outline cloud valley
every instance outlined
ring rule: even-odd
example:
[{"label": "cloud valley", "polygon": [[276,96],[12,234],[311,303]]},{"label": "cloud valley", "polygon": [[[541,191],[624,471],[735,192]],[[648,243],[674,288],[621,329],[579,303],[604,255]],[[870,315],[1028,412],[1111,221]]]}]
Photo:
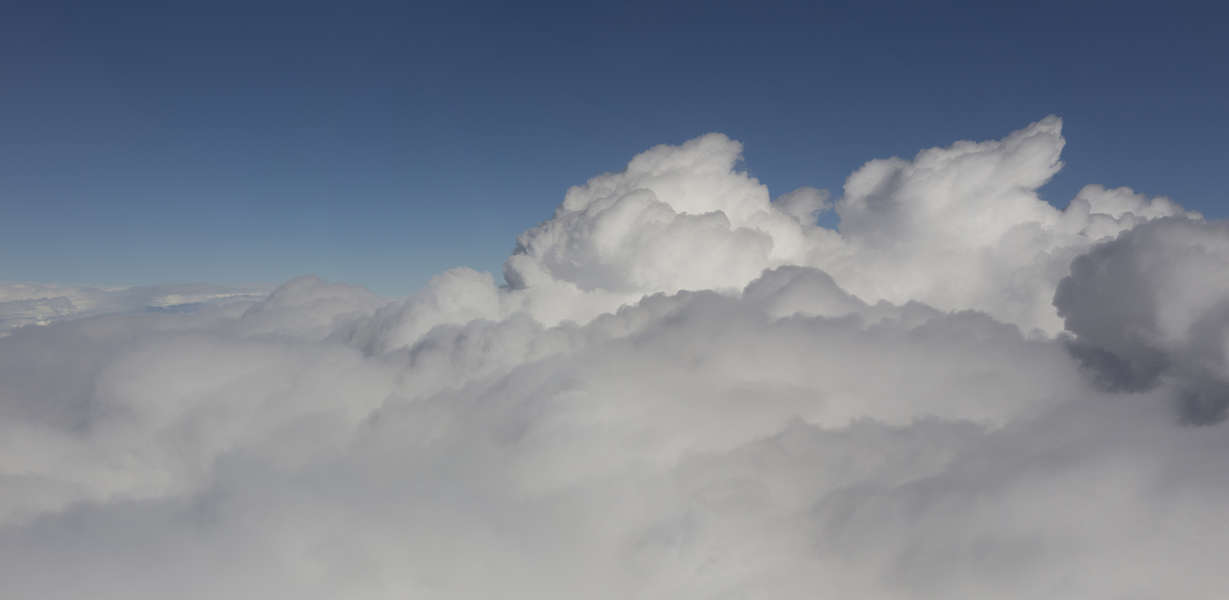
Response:
[{"label": "cloud valley", "polygon": [[[554,216],[519,236],[501,282],[464,267],[442,273],[410,298],[392,302],[355,287],[304,276],[269,292],[208,287],[131,292],[46,286],[0,287],[0,597],[604,598],[1212,598],[1229,586],[1220,551],[1229,547],[1222,509],[1229,503],[1229,440],[1222,425],[1229,397],[1229,229],[1168,200],[1090,184],[1060,211],[1036,192],[1061,168],[1061,120],[1049,116],[997,141],[964,141],[901,158],[873,160],[850,175],[839,197],[807,187],[776,197],[740,167],[742,146],[719,133],[648,149],[625,167],[569,189]],[[826,210],[840,218],[837,230],[816,225]]]}]

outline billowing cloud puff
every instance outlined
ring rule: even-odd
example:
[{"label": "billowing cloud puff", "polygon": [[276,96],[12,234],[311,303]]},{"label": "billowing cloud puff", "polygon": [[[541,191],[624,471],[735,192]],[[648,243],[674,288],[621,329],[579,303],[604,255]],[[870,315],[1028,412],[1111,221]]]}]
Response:
[{"label": "billowing cloud puff", "polygon": [[1165,219],[1144,224],[1074,260],[1070,276],[1063,280],[1054,301],[1066,321],[1067,330],[1076,335],[1073,348],[1111,389],[1143,389],[1169,378],[1179,386],[1186,418],[1198,422],[1222,419],[1229,404],[1229,228],[1226,224]]},{"label": "billowing cloud puff", "polygon": [[856,249],[852,259],[826,267],[855,294],[899,302],[918,300],[946,309],[974,308],[1025,328],[1039,328],[1052,334],[1062,329],[1050,301],[1072,258],[1098,242],[1142,222],[1159,217],[1188,215],[1167,199],[1146,199],[1125,188],[1106,190],[1097,185],[1085,188],[1064,212],[1040,199],[1036,191],[1062,167],[1058,157],[1064,145],[1059,119],[1050,117],[994,142],[965,142],[921,152],[911,162],[898,159],[872,161],[849,177],[838,209],[843,237]]},{"label": "billowing cloud puff", "polygon": [[[772,201],[766,187],[738,168],[742,145],[720,134],[710,134],[677,146],[658,146],[634,158],[623,172],[602,175],[569,190],[553,218],[523,233],[505,267],[506,289],[478,274],[450,273],[432,282],[424,293],[403,303],[400,315],[385,313],[365,338],[373,348],[405,347],[431,326],[477,318],[499,319],[522,311],[542,323],[584,322],[651,294],[695,290],[737,292],[767,269],[788,265],[821,268],[846,290],[867,302],[923,302],[943,310],[976,309],[1024,329],[1057,334],[1063,325],[1050,301],[1071,260],[1097,243],[1144,222],[1163,217],[1201,218],[1164,198],[1145,198],[1126,188],[1085,187],[1064,211],[1055,208],[1036,193],[1061,167],[1061,121],[1050,116],[998,141],[964,142],[920,152],[912,161],[896,158],[871,161],[848,178],[844,196],[834,205],[841,221],[837,231],[818,226],[815,215],[832,207],[826,192],[804,187]],[[441,309],[439,298],[458,298]]]},{"label": "billowing cloud puff", "polygon": [[[850,177],[839,200],[809,187],[777,197],[737,167],[742,146],[718,133],[645,152],[626,167],[569,190],[555,216],[521,235],[503,282],[470,269],[447,270],[411,297],[391,303],[354,287],[301,277],[262,297],[237,297],[174,311],[128,310],[11,329],[0,354],[0,597],[607,598],[1216,598],[1229,584],[1219,552],[1229,548],[1222,512],[1229,499],[1229,441],[1219,423],[1229,376],[1229,230],[1162,198],[1144,198],[1124,188],[1087,187],[1062,211],[1035,193],[1059,167],[1060,122],[1052,116],[998,141],[965,143],[867,164]],[[818,226],[816,216],[831,209],[841,218],[837,230]]]}]

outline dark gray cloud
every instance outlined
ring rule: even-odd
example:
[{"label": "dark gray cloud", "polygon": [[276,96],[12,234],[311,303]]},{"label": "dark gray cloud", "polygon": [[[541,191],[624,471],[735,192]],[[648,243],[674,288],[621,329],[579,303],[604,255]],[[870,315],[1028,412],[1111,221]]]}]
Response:
[{"label": "dark gray cloud", "polygon": [[1163,384],[1172,387],[1184,421],[1207,424],[1224,418],[1229,398],[1229,225],[1186,219],[1164,219],[1143,224],[1073,260],[1070,275],[1058,285],[1054,303],[1074,338],[1070,343],[1073,352],[1107,388],[1126,391],[1148,389]]}]

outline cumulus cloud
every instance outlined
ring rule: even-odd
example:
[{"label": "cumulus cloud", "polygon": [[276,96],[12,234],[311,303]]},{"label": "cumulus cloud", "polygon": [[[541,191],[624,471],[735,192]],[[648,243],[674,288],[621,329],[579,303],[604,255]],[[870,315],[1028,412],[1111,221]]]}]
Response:
[{"label": "cumulus cloud", "polygon": [[[739,167],[742,145],[718,133],[644,152],[623,169],[570,189],[553,217],[520,235],[501,282],[472,269],[447,270],[411,297],[391,302],[358,288],[308,277],[292,280],[266,296],[194,303],[175,311],[118,309],[11,330],[0,351],[0,597],[635,598],[1214,598],[1229,582],[1219,558],[1229,539],[1220,524],[1229,492],[1229,441],[1220,427],[1229,387],[1229,230],[1164,198],[1146,198],[1125,188],[1086,187],[1061,211],[1036,192],[1061,166],[1061,122],[1052,116],[996,141],[966,142],[868,163],[848,178],[839,200],[810,187],[776,197]],[[841,220],[836,230],[819,226],[817,216],[832,209]]]},{"label": "cumulus cloud", "polygon": [[1072,348],[1110,389],[1147,389],[1166,379],[1179,385],[1184,416],[1195,423],[1222,419],[1229,404],[1229,276],[1229,225],[1219,223],[1166,219],[1144,224],[1074,260],[1070,275],[1062,281],[1054,302],[1064,317],[1067,330],[1076,335]]}]

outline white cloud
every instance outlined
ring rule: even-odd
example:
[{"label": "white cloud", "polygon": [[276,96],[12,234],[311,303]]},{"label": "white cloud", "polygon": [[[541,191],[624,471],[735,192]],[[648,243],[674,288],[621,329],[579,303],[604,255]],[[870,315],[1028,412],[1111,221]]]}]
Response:
[{"label": "white cloud", "polygon": [[13,282],[0,283],[0,336],[6,335],[10,330],[27,325],[43,325],[70,318],[138,310],[189,310],[199,305],[258,300],[265,294],[257,288],[242,288],[201,284],[182,284],[130,287],[102,287]]},{"label": "white cloud", "polygon": [[[120,303],[116,312],[13,329],[0,348],[0,597],[607,598],[1031,598],[1216,597],[1229,583],[1218,557],[1229,541],[1220,524],[1229,489],[1226,440],[1219,422],[1227,365],[1229,231],[1164,200],[1090,185],[1062,212],[1041,201],[1035,190],[1059,169],[1060,122],[1049,117],[999,141],[969,142],[868,164],[850,177],[838,202],[809,187],[772,200],[766,187],[736,168],[742,146],[718,134],[648,150],[618,172],[570,189],[554,218],[524,233],[506,267],[508,286],[472,269],[448,270],[407,300],[388,302],[361,289],[301,277],[259,301],[205,302],[182,312],[139,310],[152,302]],[[816,214],[835,206],[840,230],[816,226]],[[53,290],[11,295],[15,302],[68,295]]]},{"label": "white cloud", "polygon": [[[826,192],[803,187],[771,203],[767,188],[738,168],[742,145],[720,134],[710,134],[677,146],[658,146],[634,158],[623,172],[602,175],[570,190],[553,218],[523,233],[505,267],[506,291],[476,275],[448,274],[433,282],[423,297],[410,299],[403,308],[400,327],[377,327],[367,337],[381,350],[404,346],[435,324],[462,322],[477,317],[498,319],[521,311],[548,325],[570,320],[582,323],[651,294],[705,289],[736,293],[766,269],[789,265],[814,267],[829,273],[841,287],[868,302],[924,302],[942,310],[976,309],[1027,330],[1057,334],[1063,326],[1050,301],[1072,258],[1099,242],[1148,220],[1174,215],[1200,219],[1165,198],[1148,199],[1123,188],[1086,187],[1064,212],[1041,200],[1036,190],[1060,169],[1061,121],[1050,116],[998,141],[968,142],[922,151],[911,161],[897,158],[871,161],[848,178],[844,196],[834,205],[841,219],[839,232],[819,226],[810,216],[828,206]],[[456,311],[432,308],[448,297],[465,298],[451,306],[470,306]],[[470,304],[483,297],[481,314]]]}]

